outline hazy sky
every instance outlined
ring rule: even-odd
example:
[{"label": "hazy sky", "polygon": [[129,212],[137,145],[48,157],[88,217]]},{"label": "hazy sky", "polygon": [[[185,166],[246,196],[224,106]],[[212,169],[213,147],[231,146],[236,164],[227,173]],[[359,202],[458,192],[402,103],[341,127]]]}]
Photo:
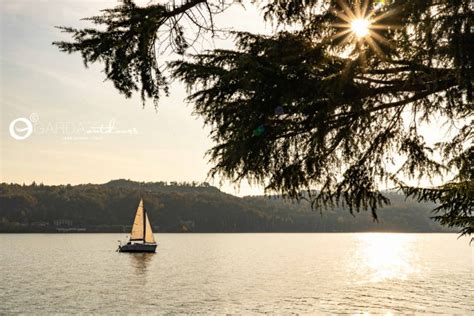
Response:
[{"label": "hazy sky", "polygon": [[[140,181],[205,181],[210,167],[204,153],[213,146],[201,119],[191,115],[192,107],[183,101],[186,95],[182,84],[173,83],[170,98],[162,98],[157,113],[151,102],[143,109],[140,98],[126,99],[113,87],[112,83],[103,81],[102,65],[95,65],[88,69],[84,67],[79,54],[69,55],[60,52],[50,42],[68,38],[55,29],[55,25],[86,26],[81,18],[97,14],[100,9],[111,7],[118,3],[114,0],[89,1],[77,0],[0,0],[1,18],[0,94],[1,113],[1,182],[29,183],[33,181],[54,184],[103,183],[112,179],[125,178]],[[236,5],[217,18],[218,25],[267,34],[272,27],[264,24],[260,13],[250,5],[245,9]],[[21,116],[33,122],[33,133],[26,140],[17,140],[11,137],[9,130],[10,123]],[[228,192],[241,195],[262,193],[261,189],[242,185],[237,193],[232,184],[225,184],[222,189]],[[100,128],[112,125],[115,134],[102,134]],[[219,41],[215,45],[232,45],[230,41]],[[205,48],[214,48],[210,42]]]},{"label": "hazy sky", "polygon": [[[1,156],[0,181],[22,183],[41,182],[48,184],[104,183],[112,179],[123,178],[141,181],[206,181],[209,168],[205,154],[213,145],[201,119],[192,115],[192,106],[185,103],[186,94],[183,85],[178,82],[172,84],[170,98],[163,97],[156,112],[151,101],[144,109],[139,98],[125,99],[113,86],[111,82],[104,82],[103,66],[98,64],[86,69],[79,54],[68,55],[60,52],[51,42],[70,38],[53,27],[60,25],[79,27],[89,26],[81,18],[97,15],[100,9],[113,7],[117,4],[117,0],[0,0],[1,19],[0,46],[0,114],[1,130],[0,138]],[[241,6],[237,4],[215,18],[216,24],[221,27],[258,33],[270,33],[273,27],[264,23],[260,12],[252,5]],[[11,122],[19,118],[23,118],[33,122],[33,133],[27,139],[17,140],[12,137],[9,130]],[[420,126],[427,142],[432,143],[444,139],[447,130],[441,121],[436,120],[429,125]],[[245,182],[237,192],[234,185],[228,183],[221,186],[224,191],[239,195],[262,194],[262,188],[248,186]],[[232,40],[217,40],[205,42],[203,48],[232,47]],[[107,133],[107,127],[113,127],[113,134]],[[160,58],[167,59],[174,57],[167,54]],[[14,126],[21,128],[24,121]],[[218,178],[212,184],[219,185]],[[423,180],[422,185],[431,184]],[[394,154],[396,161],[402,161]],[[140,0],[144,4],[150,0]]]}]

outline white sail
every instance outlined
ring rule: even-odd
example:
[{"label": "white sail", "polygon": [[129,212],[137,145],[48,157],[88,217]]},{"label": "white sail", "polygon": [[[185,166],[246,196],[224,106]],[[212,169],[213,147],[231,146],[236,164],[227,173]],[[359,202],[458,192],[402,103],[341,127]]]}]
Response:
[{"label": "white sail", "polygon": [[146,229],[145,240],[143,240],[147,243],[155,243],[155,241],[152,230],[151,226],[149,221],[148,214],[146,214]]},{"label": "white sail", "polygon": [[130,239],[133,240],[142,240],[146,243],[155,243],[155,241],[152,230],[149,220],[148,215],[147,215],[143,205],[143,200],[141,199],[137,210],[134,222],[132,228]]},{"label": "white sail", "polygon": [[138,207],[137,210],[134,222],[132,228],[130,239],[133,240],[143,240],[144,232],[144,219],[143,217],[144,215],[143,200],[141,199]]}]

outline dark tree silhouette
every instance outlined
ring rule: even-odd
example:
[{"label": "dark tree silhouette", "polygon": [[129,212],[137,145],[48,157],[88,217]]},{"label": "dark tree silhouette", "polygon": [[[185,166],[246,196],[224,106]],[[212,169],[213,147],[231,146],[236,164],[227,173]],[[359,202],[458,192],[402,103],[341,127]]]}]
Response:
[{"label": "dark tree silhouette", "polygon": [[[276,192],[294,199],[309,198],[314,207],[348,206],[351,212],[370,208],[375,219],[377,207],[389,201],[378,190],[381,183],[391,184],[420,199],[441,202],[436,219],[443,224],[462,228],[462,233],[471,234],[474,228],[472,210],[474,201],[472,129],[474,37],[472,33],[473,5],[471,0],[403,1],[399,0],[359,1],[252,1],[261,7],[265,18],[280,26],[272,36],[235,32],[236,50],[215,49],[184,57],[169,64],[168,74],[185,82],[196,111],[212,127],[211,134],[217,145],[209,151],[215,165],[211,172],[235,181],[246,178],[264,185],[268,192]],[[218,33],[212,18],[230,5],[223,1],[188,0],[165,5],[151,4],[141,8],[129,0],[90,19],[98,29],[82,29],[60,28],[73,36],[74,41],[54,43],[64,52],[81,52],[85,63],[102,62],[108,79],[127,97],[139,90],[144,101],[148,96],[156,101],[161,91],[167,92],[168,84],[160,67],[156,50],[164,45],[183,55],[204,32]],[[422,124],[451,126],[451,132],[436,145],[428,144],[419,129]],[[443,175],[446,185],[428,189],[407,186],[401,179],[414,178],[430,178]]]}]

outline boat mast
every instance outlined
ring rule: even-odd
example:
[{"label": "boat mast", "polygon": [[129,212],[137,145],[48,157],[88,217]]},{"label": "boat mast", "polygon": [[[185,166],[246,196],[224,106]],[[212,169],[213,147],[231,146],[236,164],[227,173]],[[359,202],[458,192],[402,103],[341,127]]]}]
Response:
[{"label": "boat mast", "polygon": [[147,216],[145,207],[144,206],[143,204],[143,243],[145,243],[146,237],[146,216]]}]

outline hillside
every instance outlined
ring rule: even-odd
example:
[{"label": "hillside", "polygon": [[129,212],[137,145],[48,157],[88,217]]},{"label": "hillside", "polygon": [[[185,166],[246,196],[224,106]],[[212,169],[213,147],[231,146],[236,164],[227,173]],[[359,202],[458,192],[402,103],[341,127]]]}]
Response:
[{"label": "hillside", "polygon": [[176,183],[154,182],[142,183],[126,180],[114,180],[105,184],[63,185],[56,186],[36,185],[0,184],[0,232],[46,232],[69,231],[106,232],[128,232],[130,228],[139,198],[143,197],[155,232],[327,232],[391,231],[408,232],[437,232],[446,230],[429,218],[434,205],[418,203],[395,193],[386,193],[392,204],[378,211],[380,221],[374,223],[367,211],[352,216],[348,211],[343,209],[312,211],[307,203],[294,203],[273,197],[237,197],[223,192],[207,183]]}]

